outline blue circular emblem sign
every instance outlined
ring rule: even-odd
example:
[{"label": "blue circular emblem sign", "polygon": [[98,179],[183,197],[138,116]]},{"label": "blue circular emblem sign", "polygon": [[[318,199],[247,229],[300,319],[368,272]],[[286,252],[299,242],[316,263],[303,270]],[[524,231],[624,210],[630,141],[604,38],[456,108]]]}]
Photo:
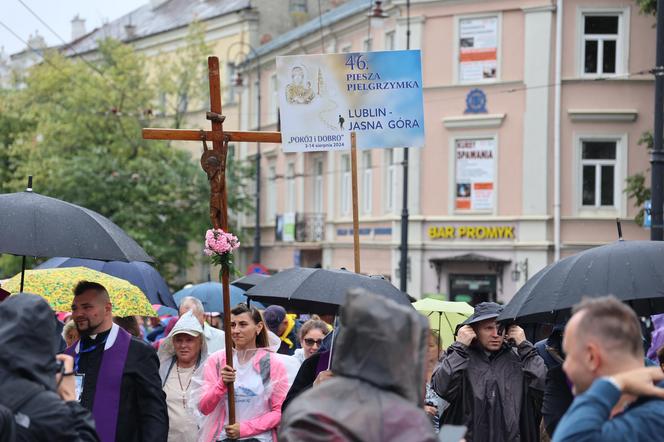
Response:
[{"label": "blue circular emblem sign", "polygon": [[465,113],[486,113],[486,97],[485,93],[481,90],[476,88],[469,91],[466,97],[466,108]]}]

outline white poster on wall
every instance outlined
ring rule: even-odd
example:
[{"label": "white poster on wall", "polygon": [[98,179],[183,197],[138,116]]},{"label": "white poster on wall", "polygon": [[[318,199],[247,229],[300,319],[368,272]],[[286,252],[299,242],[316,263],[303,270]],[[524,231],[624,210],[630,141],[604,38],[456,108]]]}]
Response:
[{"label": "white poster on wall", "polygon": [[498,17],[492,17],[461,19],[459,22],[459,80],[462,82],[474,82],[495,79],[497,74],[498,23]]},{"label": "white poster on wall", "polygon": [[456,167],[456,189],[455,208],[459,210],[482,211],[492,211],[494,207],[496,143],[494,139],[461,139],[456,141],[455,149]]},{"label": "white poster on wall", "polygon": [[295,242],[296,218],[296,214],[293,212],[288,212],[283,214],[283,242]]}]

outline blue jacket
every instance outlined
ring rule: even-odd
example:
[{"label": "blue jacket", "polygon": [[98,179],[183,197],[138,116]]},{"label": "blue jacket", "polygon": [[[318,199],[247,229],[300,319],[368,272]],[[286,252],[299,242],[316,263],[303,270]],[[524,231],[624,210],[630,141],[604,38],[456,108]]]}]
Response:
[{"label": "blue jacket", "polygon": [[[664,420],[664,400],[644,397],[630,406],[622,413],[610,420],[609,417],[612,409],[619,400],[621,393],[612,383],[604,379],[597,379],[585,393],[575,398],[573,403],[560,422],[554,434],[553,442],[573,441],[580,442],[600,441],[604,442],[611,441],[656,441],[662,438],[662,424]],[[664,382],[660,382],[657,386],[664,387]]]}]

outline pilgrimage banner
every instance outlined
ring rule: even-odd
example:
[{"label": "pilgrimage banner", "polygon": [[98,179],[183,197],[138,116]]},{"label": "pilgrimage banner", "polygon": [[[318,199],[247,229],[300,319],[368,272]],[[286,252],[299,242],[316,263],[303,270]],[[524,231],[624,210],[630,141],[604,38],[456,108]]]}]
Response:
[{"label": "pilgrimage banner", "polygon": [[422,147],[424,143],[424,117],[422,99],[421,59],[420,50],[306,55],[277,57],[277,69],[282,143],[285,152],[297,152],[343,150],[350,149],[350,132],[356,132],[358,149],[405,147]]}]

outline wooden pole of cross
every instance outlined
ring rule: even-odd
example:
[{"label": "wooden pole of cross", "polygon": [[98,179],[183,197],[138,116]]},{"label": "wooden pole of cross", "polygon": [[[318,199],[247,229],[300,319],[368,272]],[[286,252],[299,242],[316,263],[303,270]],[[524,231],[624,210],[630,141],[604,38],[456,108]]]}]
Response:
[{"label": "wooden pole of cross", "polygon": [[354,269],[355,273],[360,273],[360,255],[359,232],[358,188],[357,165],[356,133],[354,131],[350,133],[351,139],[351,162],[352,196],[353,229],[354,261]]},{"label": "wooden pole of cross", "polygon": [[[206,112],[206,118],[211,121],[211,131],[199,130],[167,129],[144,128],[143,133],[143,139],[161,140],[198,141],[203,143],[204,150],[201,159],[201,165],[208,177],[211,191],[210,202],[210,217],[213,228],[228,231],[228,219],[227,194],[225,174],[228,145],[229,141],[243,142],[281,143],[281,132],[223,131],[223,123],[225,118],[222,114],[222,107],[219,62],[218,57],[208,57],[208,70],[210,94],[210,112]],[[230,327],[230,277],[228,267],[222,266],[222,294],[223,300],[226,361],[229,366],[233,365],[231,332]],[[235,410],[234,389],[231,383],[228,388],[229,424],[236,423]],[[212,142],[212,149],[208,149],[207,140]]]}]

